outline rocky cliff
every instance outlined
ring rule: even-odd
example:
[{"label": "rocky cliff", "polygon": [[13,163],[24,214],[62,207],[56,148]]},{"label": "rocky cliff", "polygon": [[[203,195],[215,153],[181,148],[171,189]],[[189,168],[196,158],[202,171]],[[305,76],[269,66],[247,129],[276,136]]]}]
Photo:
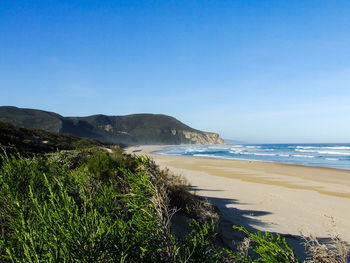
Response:
[{"label": "rocky cliff", "polygon": [[137,114],[122,116],[117,116],[95,115],[84,117],[64,117],[56,113],[49,112],[31,109],[23,109],[15,107],[5,106],[7,107],[0,107],[0,119],[18,126],[28,128],[35,128],[53,132],[71,134],[80,137],[91,138],[118,143],[135,144],[224,144],[224,141],[217,133],[205,132],[191,128],[173,117],[159,114]]},{"label": "rocky cliff", "polygon": [[190,140],[192,143],[197,144],[225,144],[224,140],[216,133],[204,132],[201,133],[188,131],[182,131],[182,132],[186,139]]}]

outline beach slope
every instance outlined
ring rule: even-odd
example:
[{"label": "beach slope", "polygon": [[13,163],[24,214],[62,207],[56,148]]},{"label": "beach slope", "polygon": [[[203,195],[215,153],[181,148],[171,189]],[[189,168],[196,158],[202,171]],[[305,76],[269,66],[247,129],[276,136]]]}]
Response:
[{"label": "beach slope", "polygon": [[248,229],[275,232],[287,235],[293,235],[297,236],[310,234],[321,239],[326,239],[337,233],[345,241],[350,243],[350,171],[324,168],[273,163],[227,160],[174,156],[158,155],[151,153],[165,146],[140,146],[127,148],[127,152],[149,156],[159,165],[185,177],[191,185],[191,189],[201,196],[207,198],[219,208],[223,216],[235,224],[246,226]]}]

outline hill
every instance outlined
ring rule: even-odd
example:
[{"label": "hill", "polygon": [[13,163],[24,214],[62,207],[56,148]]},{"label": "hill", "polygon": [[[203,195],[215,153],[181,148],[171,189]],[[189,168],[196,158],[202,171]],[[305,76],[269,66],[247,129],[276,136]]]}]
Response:
[{"label": "hill", "polygon": [[6,147],[7,152],[10,153],[18,152],[25,156],[31,156],[35,154],[39,154],[51,152],[54,152],[58,150],[72,150],[78,148],[90,147],[97,146],[104,146],[107,144],[90,139],[83,139],[70,135],[64,134],[60,134],[49,132],[42,130],[30,128],[24,128],[16,126],[6,122],[0,121],[0,145]]},{"label": "hill", "polygon": [[122,116],[117,116],[95,115],[84,117],[64,117],[56,113],[33,109],[26,109],[9,106],[2,106],[0,109],[0,120],[8,122],[21,127],[41,129],[52,132],[63,134],[67,133],[75,136],[103,140],[116,143],[137,144],[221,144],[225,143],[217,133],[205,132],[194,129],[184,124],[178,120],[170,116],[158,114],[137,114]]}]

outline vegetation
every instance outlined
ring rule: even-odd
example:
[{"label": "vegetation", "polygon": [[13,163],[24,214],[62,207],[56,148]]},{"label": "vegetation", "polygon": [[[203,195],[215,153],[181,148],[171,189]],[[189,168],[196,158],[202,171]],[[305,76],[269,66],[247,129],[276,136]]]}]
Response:
[{"label": "vegetation", "polygon": [[309,261],[307,262],[314,263],[347,263],[349,259],[349,245],[347,244],[339,238],[338,234],[334,233],[331,237],[331,242],[324,244],[320,243],[317,238],[312,236],[304,237],[305,241],[305,247],[307,251],[309,256]]},{"label": "vegetation", "polygon": [[0,120],[10,123],[17,126],[28,128],[42,129],[46,131],[53,132],[58,132],[61,125],[61,120],[62,116],[52,112],[32,110],[33,109],[25,109],[9,106],[0,106]]},{"label": "vegetation", "polygon": [[[3,148],[0,176],[0,262],[222,262],[299,262],[283,238],[279,236],[275,237],[268,233],[251,233],[241,227],[235,227],[246,234],[250,241],[239,250],[233,251],[220,245],[215,228],[215,212],[212,206],[187,192],[182,186],[183,181],[166,170],[161,170],[148,158],[128,155],[117,149],[110,153],[98,148],[86,148],[82,150],[62,151],[28,158],[24,158],[19,154],[10,154]],[[191,218],[188,233],[182,237],[176,236],[172,227],[172,217],[177,211]],[[331,262],[329,261],[312,261],[316,262]]]},{"label": "vegetation", "polygon": [[14,153],[19,152],[25,156],[32,156],[35,154],[41,154],[50,152],[54,152],[58,150],[67,150],[80,149],[92,147],[97,146],[112,146],[109,144],[103,143],[95,140],[89,139],[83,138],[85,139],[78,138],[74,136],[66,134],[60,134],[49,132],[43,130],[37,129],[30,129],[18,127],[6,122],[0,121],[0,144],[6,147],[8,152]]}]

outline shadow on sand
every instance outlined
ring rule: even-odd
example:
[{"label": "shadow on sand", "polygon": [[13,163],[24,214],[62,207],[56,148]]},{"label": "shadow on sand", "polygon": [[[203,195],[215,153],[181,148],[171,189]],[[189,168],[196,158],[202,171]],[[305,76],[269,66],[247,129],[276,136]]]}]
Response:
[{"label": "shadow on sand", "polygon": [[[202,189],[195,186],[187,186],[186,189],[197,194],[208,200],[217,207],[220,217],[218,227],[218,231],[222,239],[223,244],[232,248],[234,247],[243,240],[244,236],[241,232],[237,231],[232,228],[233,225],[243,226],[249,231],[254,233],[258,231],[256,227],[267,227],[272,224],[264,222],[264,216],[272,213],[267,211],[245,210],[239,209],[234,207],[235,204],[244,204],[235,199],[220,198],[200,195],[200,191],[220,191],[222,190]],[[278,233],[279,234],[286,239],[287,243],[293,248],[296,255],[301,262],[302,262],[308,257],[304,245],[305,241],[301,235],[295,235]],[[316,237],[321,244],[331,243],[333,240],[329,237]],[[276,235],[278,232],[269,232]]]}]

